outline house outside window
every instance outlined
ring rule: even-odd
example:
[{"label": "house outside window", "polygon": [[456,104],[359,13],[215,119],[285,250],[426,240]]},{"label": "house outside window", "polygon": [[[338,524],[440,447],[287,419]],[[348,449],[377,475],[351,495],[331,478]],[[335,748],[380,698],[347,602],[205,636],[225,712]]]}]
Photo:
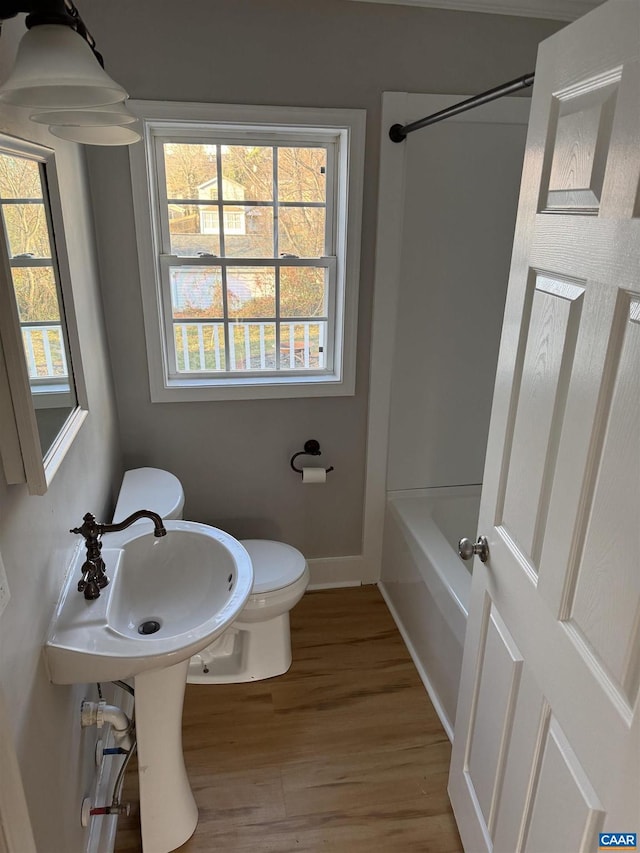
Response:
[{"label": "house outside window", "polygon": [[136,102],[131,105],[143,120],[145,144],[130,149],[152,401],[354,394],[356,319],[359,263],[364,117],[363,111],[325,110]]},{"label": "house outside window", "polygon": [[[226,235],[242,235],[246,234],[245,218],[246,212],[244,207],[234,208],[226,204],[223,209],[223,230]],[[200,206],[200,232],[204,234],[220,234],[220,223],[217,209]],[[245,191],[242,185],[226,178],[223,182],[223,195],[226,200],[238,199],[245,201]],[[197,187],[199,200],[218,199],[217,177]],[[199,152],[196,147],[195,152]]]}]

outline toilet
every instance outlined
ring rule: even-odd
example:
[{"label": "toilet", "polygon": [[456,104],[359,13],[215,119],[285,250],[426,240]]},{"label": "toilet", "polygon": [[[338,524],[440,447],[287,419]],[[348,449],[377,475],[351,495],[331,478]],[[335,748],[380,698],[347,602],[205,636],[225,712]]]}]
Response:
[{"label": "toilet", "polygon": [[[252,592],[239,616],[224,633],[209,646],[191,658],[187,679],[190,683],[238,683],[264,679],[283,674],[292,665],[289,612],[301,599],[309,583],[309,568],[302,553],[288,544],[269,540],[251,539],[240,541],[251,557],[254,573]],[[141,508],[154,510],[164,519],[183,519],[184,491],[178,478],[166,471],[154,468],[139,468],[125,472],[112,521],[119,522]],[[148,523],[143,520],[135,523]]]}]

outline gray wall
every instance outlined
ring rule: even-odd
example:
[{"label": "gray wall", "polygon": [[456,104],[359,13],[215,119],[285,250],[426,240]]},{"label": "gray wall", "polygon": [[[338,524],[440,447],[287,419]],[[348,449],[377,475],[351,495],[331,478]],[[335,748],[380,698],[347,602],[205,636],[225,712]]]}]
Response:
[{"label": "gray wall", "polygon": [[[310,556],[341,555],[360,552],[371,294],[372,289],[380,95],[383,90],[475,92],[532,68],[537,42],[557,28],[555,23],[328,0],[184,0],[179,4],[165,0],[82,0],[82,13],[97,39],[110,71],[136,98],[367,108],[368,124],[357,391],[355,398],[173,405],[149,403],[127,154],[125,150],[91,151],[91,184],[100,248],[100,265],[126,465],[154,464],[169,467],[186,483],[188,515],[222,525],[236,534],[281,537],[301,547]],[[91,413],[45,497],[30,497],[23,486],[8,486],[0,471],[0,547],[12,599],[0,619],[0,677],[39,851],[81,851],[86,837],[78,822],[79,804],[92,783],[93,733],[80,733],[78,719],[80,699],[93,689],[49,685],[42,662],[42,644],[74,542],[68,531],[88,509],[108,517],[122,470],[82,154],[74,146],[60,143],[26,119],[24,111],[1,108],[0,129],[57,147],[64,211]],[[327,461],[337,467],[328,486],[303,490],[288,468],[288,458],[310,436],[321,440]],[[14,21],[4,24],[0,46],[0,77],[7,73],[18,33]]]},{"label": "gray wall", "polygon": [[[357,394],[351,398],[171,404],[150,404],[127,153],[123,150],[94,149],[89,159],[107,323],[126,466],[153,465],[169,468],[183,481],[187,497],[186,512],[190,518],[222,526],[235,535],[281,538],[301,548],[309,558],[359,554],[361,548],[369,354],[381,95],[384,90],[475,93],[533,69],[538,42],[557,29],[559,24],[519,18],[329,0],[135,0],[84,0],[81,10],[106,59],[107,70],[137,99],[366,108],[368,112],[358,345]],[[335,466],[326,486],[304,487],[288,467],[288,459],[309,437],[320,440],[326,462]]]},{"label": "gray wall", "polygon": [[[95,686],[62,687],[50,684],[44,669],[42,646],[76,540],[69,532],[89,509],[100,515],[112,511],[113,488],[120,483],[121,465],[113,394],[103,321],[85,166],[80,148],[66,143],[57,143],[47,130],[28,121],[24,110],[0,107],[0,131],[56,147],[65,225],[84,365],[89,391],[90,413],[45,496],[29,496],[25,485],[7,485],[0,465],[0,551],[6,569],[11,598],[0,618],[0,684],[9,718],[39,853],[78,853],[85,847],[85,832],[79,825],[81,799],[88,794],[93,780],[95,732],[80,732],[79,707],[83,696],[94,698]],[[11,64],[12,48],[24,30],[16,21],[4,24],[0,46],[0,75],[3,80]]]}]

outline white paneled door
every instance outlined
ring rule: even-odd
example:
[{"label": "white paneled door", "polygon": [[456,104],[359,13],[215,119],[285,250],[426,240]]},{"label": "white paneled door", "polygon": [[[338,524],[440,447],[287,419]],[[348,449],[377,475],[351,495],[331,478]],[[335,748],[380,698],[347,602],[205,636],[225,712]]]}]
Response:
[{"label": "white paneled door", "polygon": [[488,537],[490,556],[485,564],[476,558],[455,731],[449,790],[466,853],[590,853],[599,849],[599,834],[640,832],[640,0],[612,0],[543,43],[539,55],[491,423],[478,534]]}]

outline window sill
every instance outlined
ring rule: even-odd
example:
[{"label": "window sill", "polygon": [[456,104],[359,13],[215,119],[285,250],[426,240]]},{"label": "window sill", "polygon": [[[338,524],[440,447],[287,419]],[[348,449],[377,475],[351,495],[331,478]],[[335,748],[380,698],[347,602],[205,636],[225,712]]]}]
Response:
[{"label": "window sill", "polygon": [[52,382],[47,384],[39,385],[30,385],[35,410],[54,408],[59,408],[66,407],[73,408],[76,404],[75,394],[71,392],[68,382],[56,384]]},{"label": "window sill", "polygon": [[303,377],[297,376],[259,379],[254,376],[250,378],[225,379],[217,384],[209,378],[205,379],[190,379],[166,380],[161,386],[151,387],[151,401],[155,403],[236,400],[277,399],[340,396],[352,396],[355,392],[354,382],[343,381],[334,376]]}]

